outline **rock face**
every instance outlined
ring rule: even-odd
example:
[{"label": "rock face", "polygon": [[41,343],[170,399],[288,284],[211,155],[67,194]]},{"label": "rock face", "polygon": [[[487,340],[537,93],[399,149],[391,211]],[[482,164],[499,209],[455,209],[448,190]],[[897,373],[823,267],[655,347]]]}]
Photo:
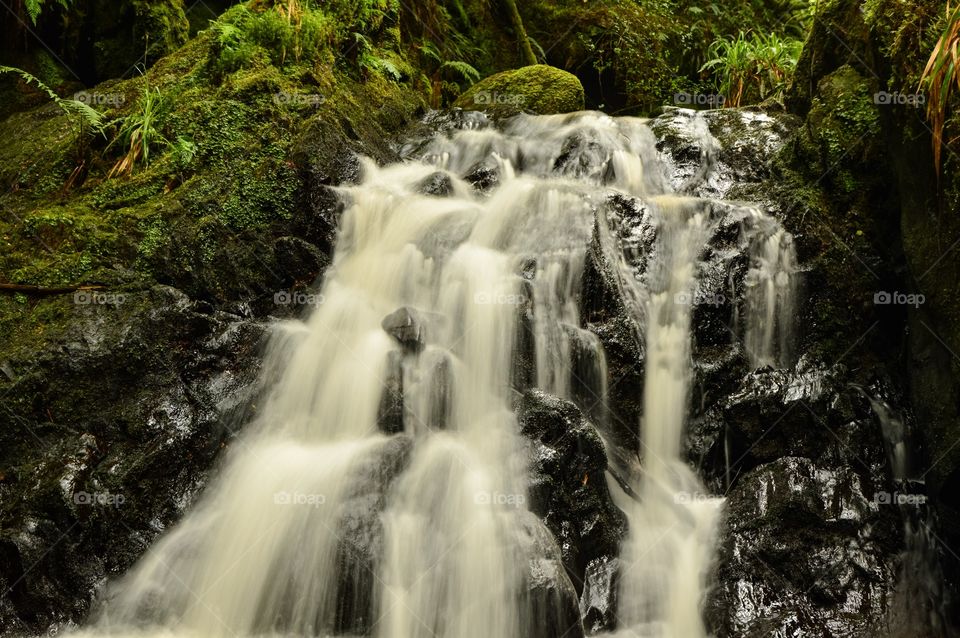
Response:
[{"label": "rock face", "polygon": [[524,111],[539,114],[565,113],[584,110],[584,89],[577,77],[565,71],[546,65],[533,65],[489,76],[474,85],[455,101],[454,107],[472,110],[483,110],[498,114],[508,114]]},{"label": "rock face", "polygon": [[851,466],[833,469],[815,463],[808,458],[787,456],[761,466],[743,475],[728,496],[728,532],[719,551],[718,586],[712,601],[716,608],[729,607],[737,613],[721,612],[711,618],[720,622],[714,629],[718,635],[745,637],[811,635],[871,636],[885,634],[889,589],[893,576],[890,549],[902,542],[894,506],[877,503],[873,481]]},{"label": "rock face", "polygon": [[584,634],[579,614],[577,592],[568,576],[554,538],[541,521],[527,512],[527,520],[520,527],[519,545],[523,555],[536,557],[529,561],[522,595],[526,600],[520,602],[531,616],[524,620],[524,625],[536,629],[536,635],[545,638],[557,636],[567,636],[582,638]]},{"label": "rock face", "polygon": [[607,460],[602,441],[593,425],[588,422],[574,404],[537,390],[529,390],[522,397],[518,409],[521,433],[533,442],[530,493],[530,509],[544,520],[560,546],[563,563],[578,592],[582,590],[587,564],[599,558],[609,559],[618,555],[620,541],[626,532],[626,517],[611,501],[604,474],[607,468]]},{"label": "rock face", "polygon": [[394,481],[407,465],[413,442],[411,438],[401,435],[392,437],[373,455],[351,470],[351,486],[342,505],[343,513],[335,536],[340,540],[337,552],[337,565],[342,577],[337,595],[337,608],[335,624],[336,633],[363,635],[369,633],[377,618],[376,597],[380,584],[377,574],[377,562],[383,554],[383,524],[381,516],[387,502],[387,494]]},{"label": "rock face", "polygon": [[0,597],[0,625],[5,633],[38,633],[50,625],[81,617],[102,579],[122,573],[146,550],[150,543],[190,505],[218,451],[231,443],[234,427],[247,421],[256,404],[259,348],[266,324],[247,317],[216,310],[169,287],[160,287],[114,299],[120,303],[77,305],[75,320],[62,338],[31,359],[6,362],[13,379],[3,385],[8,419],[0,431],[0,587],[11,594]]}]

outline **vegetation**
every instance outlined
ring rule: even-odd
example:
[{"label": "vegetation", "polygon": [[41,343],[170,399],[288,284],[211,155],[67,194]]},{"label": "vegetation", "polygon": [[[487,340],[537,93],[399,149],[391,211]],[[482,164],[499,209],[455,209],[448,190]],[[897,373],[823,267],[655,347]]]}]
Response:
[{"label": "vegetation", "polygon": [[107,178],[122,175],[129,175],[138,161],[149,164],[151,146],[159,142],[168,142],[157,130],[157,120],[164,107],[163,96],[158,89],[151,90],[149,84],[145,82],[143,92],[135,111],[121,118],[119,130],[111,145],[118,143],[125,149],[125,153],[107,173]]},{"label": "vegetation", "polygon": [[935,167],[938,175],[941,169],[944,128],[954,86],[960,87],[960,66],[958,58],[958,48],[960,48],[960,5],[953,9],[948,2],[946,14],[946,23],[921,77],[920,86],[927,91],[927,116],[932,128],[932,139]]},{"label": "vegetation", "polygon": [[700,70],[712,72],[716,80],[716,85],[727,106],[738,107],[750,99],[757,101],[772,100],[782,104],[788,83],[797,64],[802,45],[799,40],[785,40],[773,33],[766,35],[755,33],[748,36],[741,31],[737,36],[718,39],[709,46],[707,60]]},{"label": "vegetation", "polygon": [[27,14],[30,18],[34,25],[36,25],[41,12],[43,9],[45,4],[51,4],[54,2],[65,9],[69,8],[70,0],[25,0],[24,5]]},{"label": "vegetation", "polygon": [[85,129],[94,132],[101,132],[103,125],[103,115],[97,110],[85,103],[75,99],[62,98],[49,87],[37,78],[26,71],[17,68],[5,66],[0,66],[0,74],[13,74],[20,77],[26,84],[34,86],[49,98],[68,115],[75,119],[81,131]]}]

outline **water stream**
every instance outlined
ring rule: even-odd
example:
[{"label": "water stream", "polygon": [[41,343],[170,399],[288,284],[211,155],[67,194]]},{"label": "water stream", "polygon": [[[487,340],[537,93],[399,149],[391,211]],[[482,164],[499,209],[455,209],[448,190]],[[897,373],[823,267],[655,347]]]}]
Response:
[{"label": "water stream", "polygon": [[[273,392],[231,450],[219,475],[190,514],[159,541],[130,573],[113,586],[88,635],[255,636],[375,635],[384,638],[525,638],[543,633],[529,590],[530,568],[558,551],[539,542],[546,528],[526,507],[527,463],[513,408],[519,393],[534,386],[562,398],[594,397],[584,412],[603,419],[608,375],[600,340],[580,322],[580,291],[587,250],[596,228],[607,228],[604,251],[617,265],[617,280],[646,355],[641,442],[642,470],[631,487],[639,499],[617,495],[630,521],[630,535],[623,547],[618,634],[667,638],[705,636],[701,613],[723,501],[708,494],[681,455],[691,376],[691,332],[699,259],[718,222],[712,201],[672,194],[652,134],[642,120],[584,113],[567,116],[519,117],[496,129],[480,115],[468,116],[463,126],[406,147],[407,160],[383,168],[365,161],[360,183],[340,189],[346,205],[333,264],[307,317],[278,324],[267,361]],[[755,209],[744,207],[744,236],[753,254],[744,320],[746,348],[758,365],[775,365],[789,358],[792,276],[796,266],[789,235]],[[644,201],[657,229],[645,272],[638,277],[609,228],[605,203],[613,191]],[[485,189],[475,186],[481,173],[491,178]]]}]

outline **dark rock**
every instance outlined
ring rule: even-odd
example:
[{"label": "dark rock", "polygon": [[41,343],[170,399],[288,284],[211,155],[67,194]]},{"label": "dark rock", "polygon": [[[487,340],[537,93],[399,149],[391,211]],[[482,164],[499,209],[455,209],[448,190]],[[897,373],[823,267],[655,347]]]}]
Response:
[{"label": "dark rock", "polygon": [[10,365],[21,373],[14,382],[0,381],[11,420],[0,431],[0,469],[6,478],[0,482],[0,579],[13,589],[9,596],[0,594],[0,614],[4,627],[23,627],[26,633],[40,633],[52,624],[79,620],[85,615],[93,595],[106,576],[126,571],[166,527],[178,520],[205,482],[208,468],[234,434],[231,428],[254,408],[259,390],[259,348],[265,326],[197,303],[177,290],[158,286],[147,291],[126,293],[123,303],[80,305],[62,335],[31,356],[30,365],[14,357]]},{"label": "dark rock", "polygon": [[281,275],[287,278],[286,285],[293,285],[299,283],[312,283],[326,268],[329,264],[329,257],[312,244],[296,237],[285,236],[277,239],[274,243],[274,252],[277,263],[281,270]]},{"label": "dark rock", "polygon": [[528,390],[522,397],[518,410],[521,433],[532,441],[531,458],[530,509],[544,520],[560,547],[564,565],[578,592],[582,589],[587,563],[601,556],[616,556],[627,525],[625,516],[612,502],[604,477],[607,461],[603,443],[596,431],[574,404],[537,390]]},{"label": "dark rock", "polygon": [[383,392],[381,396],[377,419],[378,426],[381,431],[390,434],[398,433],[404,431],[404,413],[403,376],[404,378],[402,356],[399,352],[391,351],[387,358]]},{"label": "dark rock", "polygon": [[499,185],[500,177],[498,168],[481,163],[470,169],[464,177],[477,190],[483,192],[487,191]]},{"label": "dark rock", "polygon": [[377,575],[378,565],[383,561],[383,526],[382,515],[391,486],[408,464],[413,442],[411,438],[401,435],[389,438],[380,449],[361,461],[351,469],[350,487],[341,506],[343,514],[338,524],[337,572],[339,577],[336,618],[334,632],[360,635],[369,634],[377,618],[376,595],[381,583]]},{"label": "dark rock", "polygon": [[382,328],[402,345],[407,352],[417,353],[423,349],[425,341],[425,331],[424,319],[420,313],[409,307],[402,307],[384,318],[381,324]]},{"label": "dark rock", "polygon": [[574,178],[593,180],[601,183],[610,160],[609,153],[601,144],[581,134],[574,134],[565,141],[561,149],[561,153],[555,160],[553,169],[556,173]]},{"label": "dark rock", "polygon": [[707,615],[718,635],[755,637],[776,635],[847,636],[885,635],[885,620],[893,579],[893,558],[901,539],[895,506],[879,505],[874,496],[879,486],[850,468],[831,469],[799,457],[785,457],[755,469],[741,479],[728,496],[727,529],[722,535],[717,574],[717,590],[712,594]]},{"label": "dark rock", "polygon": [[419,183],[417,190],[423,194],[441,197],[446,197],[453,193],[453,183],[451,178],[448,174],[438,171],[433,173]]},{"label": "dark rock", "polygon": [[580,638],[584,635],[578,607],[577,592],[566,573],[556,542],[544,524],[526,512],[519,529],[520,554],[529,557],[528,568],[524,576],[524,587],[521,594],[520,606],[526,616],[521,619],[521,626],[529,628],[533,637],[551,638],[560,636]]}]

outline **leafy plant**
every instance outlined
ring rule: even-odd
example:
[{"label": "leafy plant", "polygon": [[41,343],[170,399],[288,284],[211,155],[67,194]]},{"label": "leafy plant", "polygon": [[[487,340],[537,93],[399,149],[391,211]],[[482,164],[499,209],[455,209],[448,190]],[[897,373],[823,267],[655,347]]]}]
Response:
[{"label": "leafy plant", "polygon": [[174,162],[178,170],[183,172],[192,161],[196,154],[197,146],[192,140],[179,135],[174,141],[169,143],[169,148],[172,153]]},{"label": "leafy plant", "polygon": [[943,31],[930,57],[920,80],[920,87],[926,89],[928,95],[927,106],[927,118],[931,124],[935,168],[939,176],[942,161],[943,133],[950,99],[955,85],[960,88],[960,67],[958,67],[958,48],[960,48],[960,6],[951,9],[949,1],[947,5],[946,21]]},{"label": "leafy plant", "polygon": [[776,34],[752,34],[748,37],[741,31],[736,37],[717,38],[708,49],[708,61],[701,66],[700,72],[711,71],[717,79],[719,91],[726,99],[725,104],[731,107],[738,107],[752,97],[762,100],[771,99],[782,101],[784,93],[797,63],[802,46],[801,41],[782,38]]},{"label": "leafy plant", "polygon": [[25,71],[14,67],[0,66],[0,74],[7,73],[18,75],[26,84],[34,86],[44,93],[59,107],[70,116],[79,119],[81,132],[85,127],[92,132],[101,132],[104,125],[103,114],[87,104],[74,99],[62,98],[36,77]]},{"label": "leafy plant", "polygon": [[440,66],[441,71],[448,69],[452,71],[471,84],[480,80],[480,72],[470,64],[457,60],[443,62]]},{"label": "leafy plant", "polygon": [[719,77],[719,91],[726,99],[725,103],[733,107],[740,106],[743,98],[744,92],[754,73],[754,64],[752,46],[742,31],[736,38],[721,38],[714,41],[708,49],[708,61],[701,67],[700,72],[711,70]]},{"label": "leafy plant", "polygon": [[145,164],[149,164],[151,147],[159,142],[170,144],[158,130],[157,121],[164,108],[164,99],[158,88],[151,90],[149,84],[145,83],[144,90],[135,111],[119,119],[120,127],[117,135],[107,148],[118,143],[125,149],[124,155],[116,162],[107,175],[108,178],[132,173],[136,164],[141,161]]},{"label": "leafy plant", "polygon": [[[25,0],[24,7],[33,24],[36,25],[39,17],[47,0]],[[69,8],[69,4],[70,0],[53,0],[58,4],[65,9]]]}]

